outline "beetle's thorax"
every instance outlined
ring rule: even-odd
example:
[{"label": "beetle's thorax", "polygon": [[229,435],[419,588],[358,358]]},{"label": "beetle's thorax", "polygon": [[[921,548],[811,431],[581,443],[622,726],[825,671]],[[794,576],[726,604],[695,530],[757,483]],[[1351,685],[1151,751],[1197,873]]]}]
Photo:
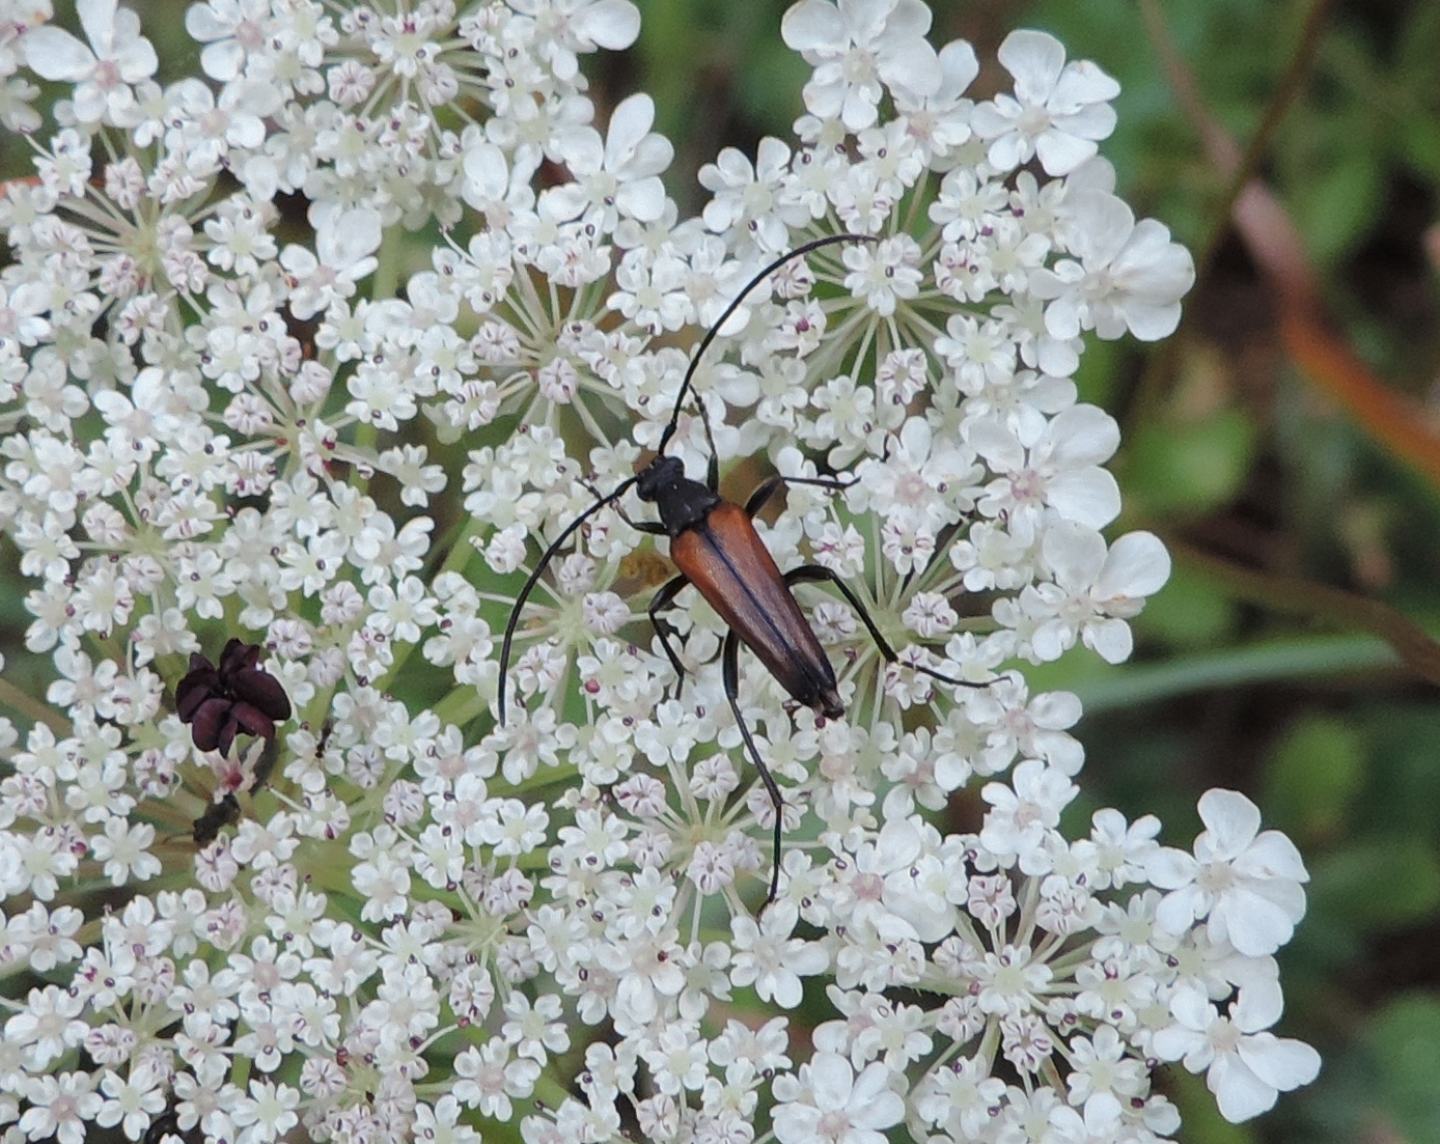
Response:
[{"label": "beetle's thorax", "polygon": [[717,504],[721,503],[720,498],[705,485],[686,477],[682,463],[679,459],[662,455],[655,458],[639,475],[636,485],[636,492],[640,500],[655,503],[662,523],[668,535],[673,537],[703,521]]}]

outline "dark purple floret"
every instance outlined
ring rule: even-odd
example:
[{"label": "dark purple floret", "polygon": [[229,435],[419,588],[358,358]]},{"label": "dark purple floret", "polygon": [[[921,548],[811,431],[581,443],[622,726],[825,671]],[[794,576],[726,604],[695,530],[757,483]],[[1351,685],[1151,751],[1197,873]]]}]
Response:
[{"label": "dark purple floret", "polygon": [[182,722],[191,726],[193,743],[202,751],[217,750],[226,755],[238,734],[247,734],[272,739],[277,723],[291,718],[291,705],[280,682],[258,665],[262,648],[231,638],[222,650],[218,668],[202,654],[192,652],[189,671],[176,688],[176,708]]}]

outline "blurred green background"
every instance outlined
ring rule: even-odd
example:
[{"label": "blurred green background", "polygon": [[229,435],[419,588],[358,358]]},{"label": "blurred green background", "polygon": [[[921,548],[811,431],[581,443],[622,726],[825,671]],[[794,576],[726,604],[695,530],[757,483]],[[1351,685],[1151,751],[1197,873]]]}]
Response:
[{"label": "blurred green background", "polygon": [[[1147,527],[1163,535],[1177,556],[1173,581],[1140,618],[1136,659],[1118,671],[1081,652],[1042,674],[1037,686],[1073,688],[1087,702],[1085,795],[1072,826],[1102,805],[1162,815],[1170,842],[1186,846],[1199,828],[1194,800],[1216,784],[1245,790],[1302,849],[1312,874],[1309,917],[1280,960],[1289,1003],[1281,1032],[1313,1042],[1325,1058],[1320,1080],[1253,1126],[1223,1124],[1200,1081],[1173,1066],[1159,1080],[1184,1113],[1189,1144],[1262,1141],[1440,1141],[1440,690],[1440,652],[1426,634],[1440,632],[1440,67],[1440,5],[1431,0],[1306,0],[1042,0],[936,0],[935,42],[967,37],[985,63],[977,90],[988,94],[1001,80],[993,50],[1012,27],[1041,26],[1121,80],[1118,130],[1104,148],[1137,215],[1161,218],[1196,255],[1202,274],[1176,338],[1160,346],[1096,344],[1083,359],[1081,392],[1119,417],[1126,437],[1115,466],[1127,503],[1118,531]],[[703,203],[694,171],[726,144],[751,149],[765,133],[788,136],[807,71],[777,35],[785,0],[637,0],[645,13],[641,42],[592,71],[600,105],[644,89],[656,98],[659,129],[678,143],[670,187],[685,213]],[[1248,226],[1233,226],[1237,181],[1222,158],[1228,140],[1295,231],[1252,217]],[[187,57],[177,3],[146,0],[136,6],[168,65]],[[0,584],[0,648],[15,649],[26,622],[16,587]],[[0,160],[14,174],[25,152],[7,139]],[[0,572],[14,577],[14,549],[5,545]]]}]

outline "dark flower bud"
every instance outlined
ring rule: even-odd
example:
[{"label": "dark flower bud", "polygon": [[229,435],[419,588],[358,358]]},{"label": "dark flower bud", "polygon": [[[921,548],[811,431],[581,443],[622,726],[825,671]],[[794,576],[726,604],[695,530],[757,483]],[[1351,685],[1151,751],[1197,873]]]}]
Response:
[{"label": "dark flower bud", "polygon": [[237,733],[273,739],[276,724],[291,718],[291,705],[279,681],[259,666],[260,647],[231,638],[222,651],[218,668],[199,652],[191,655],[190,670],[176,688],[176,710],[182,722],[191,726],[193,743],[202,751],[217,750],[227,755]]}]

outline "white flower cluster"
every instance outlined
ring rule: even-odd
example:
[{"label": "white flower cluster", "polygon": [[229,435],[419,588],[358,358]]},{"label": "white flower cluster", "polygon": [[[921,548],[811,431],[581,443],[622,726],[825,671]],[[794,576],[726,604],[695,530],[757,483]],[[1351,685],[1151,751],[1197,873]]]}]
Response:
[{"label": "white flower cluster", "polygon": [[[52,24],[49,0],[29,0],[0,22],[0,124],[31,136],[36,174],[0,189],[0,523],[28,579],[26,649],[52,671],[43,702],[7,677],[0,694],[34,722],[24,735],[0,719],[0,981],[0,1141],[83,1141],[101,1127],[151,1141],[476,1141],[496,1122],[516,1122],[525,1141],[882,1142],[1152,1141],[1173,1135],[1179,1115],[1150,1085],[1160,1061],[1204,1072],[1226,1118],[1253,1117],[1318,1071],[1313,1049],[1270,1033],[1283,1008],[1274,954],[1304,913],[1304,865],[1241,794],[1210,791],[1193,855],[1160,847],[1158,820],[1101,809],[1078,834],[1061,829],[1082,763],[1074,695],[1031,692],[1022,669],[1084,645],[1112,663],[1131,653],[1129,621],[1169,576],[1168,556],[1152,534],[1101,535],[1119,514],[1114,419],[1075,397],[1082,336],[1159,338],[1174,330],[1193,266],[1160,223],[1134,219],[1097,147],[1112,129],[1115,82],[1041,32],[1014,32],[998,52],[1012,89],[988,101],[966,95],[980,65],[963,40],[933,49],[921,0],[799,0],[784,17],[783,38],[814,68],[794,135],[706,165],[704,214],[683,221],[660,180],[673,155],[643,94],[597,117],[578,58],[633,43],[640,19],[630,0],[428,0],[368,5],[294,0],[204,0],[186,14],[204,74],[162,86],[138,17],[112,0],[78,0],[79,37]],[[901,655],[886,664],[853,610],[815,585],[800,596],[839,674],[845,720],[792,710],[774,679],[747,668],[739,702],[785,798],[780,900],[762,910],[774,809],[748,767],[714,660],[725,626],[690,590],[666,622],[682,643],[683,689],[645,610],[665,570],[633,500],[598,513],[559,555],[520,619],[507,725],[496,720],[500,631],[540,550],[661,441],[689,357],[679,333],[710,326],[756,269],[804,241],[841,232],[868,236],[785,266],[728,323],[695,377],[721,459],[765,457],[783,476],[854,475],[843,494],[796,484],[763,537],[783,569],[808,559],[842,576]],[[685,409],[670,448],[698,478],[710,458],[703,418]],[[223,755],[176,692],[182,679],[231,718]],[[259,669],[210,666],[230,638],[264,648]],[[967,830],[935,817],[963,787],[979,792]],[[44,135],[32,76],[64,86]],[[285,691],[294,721],[249,694],[257,676]],[[821,1017],[808,1038],[784,1014],[802,1004]],[[916,665],[983,687],[940,684]]]}]

